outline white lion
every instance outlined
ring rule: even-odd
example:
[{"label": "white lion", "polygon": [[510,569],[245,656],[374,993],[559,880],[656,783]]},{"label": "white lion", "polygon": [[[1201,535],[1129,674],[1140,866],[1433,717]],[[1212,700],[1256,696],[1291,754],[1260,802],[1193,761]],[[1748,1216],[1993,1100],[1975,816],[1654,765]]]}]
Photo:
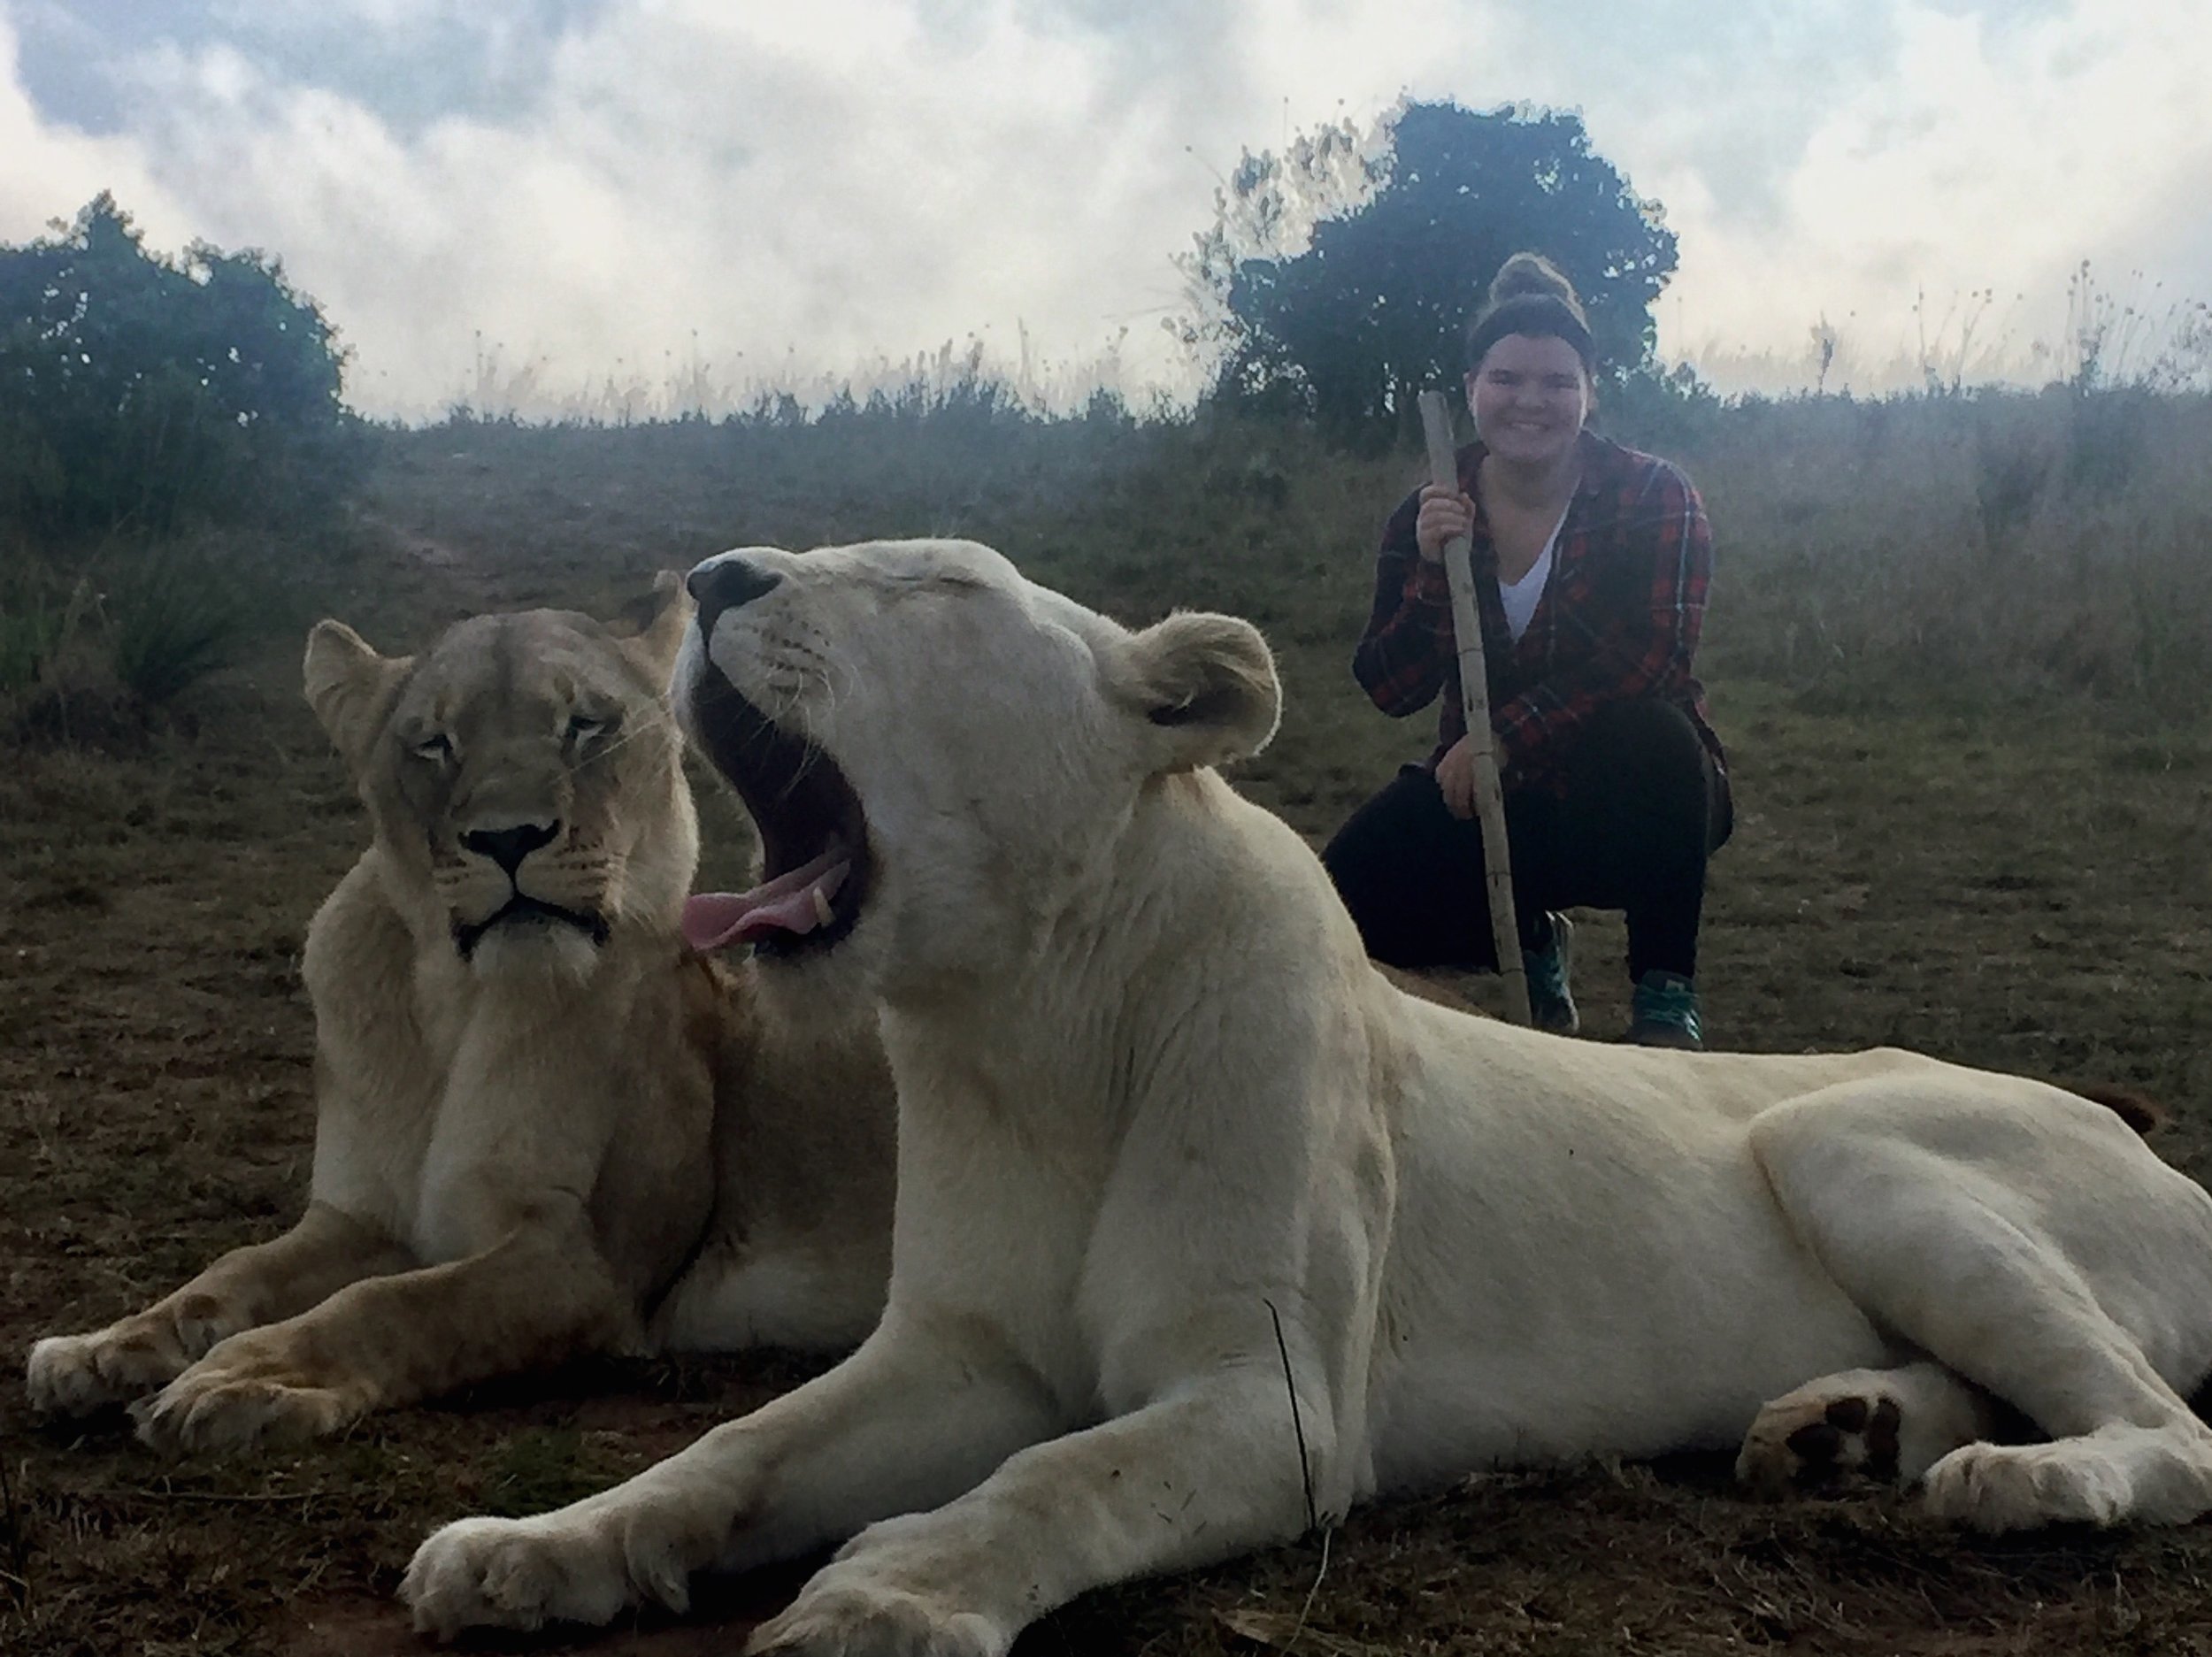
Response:
[{"label": "white lion", "polygon": [[[746,1568],[852,1538],[754,1642],[756,1651],[1002,1653],[1032,1620],[1094,1585],[1199,1564],[1281,1539],[1371,1493],[1436,1485],[1471,1469],[1739,1444],[1747,1479],[1786,1484],[1809,1463],[1857,1465],[1923,1481],[1932,1510],[1991,1531],[2060,1521],[2181,1523],[2212,1507],[2212,1438],[2179,1394],[2212,1368],[2212,1198],[2159,1161],[2112,1111],[2053,1086],[1887,1049],[1833,1057],[1694,1055],[1570,1041],[1460,1014],[1405,995],[1376,971],[1309,848],[1207,769],[1259,749],[1277,723],[1279,687],[1263,639],[1240,620],[1185,613],[1135,634],[1021,577],[986,548],[927,541],[720,555],[692,573],[701,615],[679,667],[679,702],[700,741],[771,825],[789,779],[843,802],[813,840],[784,843],[835,922],[772,969],[830,991],[878,994],[901,1112],[893,1275],[883,1323],[842,1365],[615,1489],[540,1517],[453,1523],[420,1546],[403,1588],[422,1630],[606,1620],[644,1598],[682,1607],[694,1570]],[[2025,1413],[2047,1442],[1987,1442],[1992,1398]]]},{"label": "white lion", "polygon": [[[580,614],[541,610],[460,622],[420,656],[385,657],[334,621],[314,629],[304,662],[308,697],[360,786],[374,838],[309,927],[303,970],[317,1017],[317,1123],[310,1201],[298,1224],[278,1239],[231,1252],[165,1300],[100,1330],[37,1341],[26,1366],[33,1405],[62,1415],[132,1402],[142,1438],[165,1448],[208,1449],[336,1431],[367,1412],[587,1352],[774,1344],[847,1351],[874,1325],[887,1272],[894,1108],[872,1016],[795,1000],[749,965],[726,973],[693,955],[679,929],[697,854],[696,824],[664,688],[690,613],[671,577],[652,624],[626,636]],[[710,919],[770,938],[811,927],[769,887]]]}]

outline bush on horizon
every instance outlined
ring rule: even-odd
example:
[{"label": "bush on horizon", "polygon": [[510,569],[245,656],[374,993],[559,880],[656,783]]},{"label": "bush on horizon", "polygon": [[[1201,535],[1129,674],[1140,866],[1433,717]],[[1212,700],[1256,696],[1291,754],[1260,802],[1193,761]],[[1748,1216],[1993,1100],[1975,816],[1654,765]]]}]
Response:
[{"label": "bush on horizon", "polygon": [[363,457],[355,419],[341,401],[345,356],[317,303],[287,282],[280,262],[251,250],[227,253],[196,242],[175,262],[148,250],[128,215],[104,191],[50,236],[0,250],[0,530],[64,562],[107,540],[157,538],[197,526],[307,521],[329,509],[356,479]]},{"label": "bush on horizon", "polygon": [[1214,365],[1213,394],[1264,410],[1307,414],[1345,445],[1376,449],[1416,432],[1415,393],[1426,385],[1459,383],[1462,329],[1484,302],[1490,279],[1510,254],[1530,249],[1548,257],[1577,286],[1609,383],[1655,375],[1652,307],[1677,265],[1677,246],[1659,203],[1637,196],[1624,174],[1593,149],[1579,115],[1516,105],[1478,113],[1450,102],[1403,101],[1364,136],[1345,122],[1302,137],[1281,155],[1245,156],[1217,199],[1216,222],[1181,260],[1190,306],[1179,331],[1185,348]]}]

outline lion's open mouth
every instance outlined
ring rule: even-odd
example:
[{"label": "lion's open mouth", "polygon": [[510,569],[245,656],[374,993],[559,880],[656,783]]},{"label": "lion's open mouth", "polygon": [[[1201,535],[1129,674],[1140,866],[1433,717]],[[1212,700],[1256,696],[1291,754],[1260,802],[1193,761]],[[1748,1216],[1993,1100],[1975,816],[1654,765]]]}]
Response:
[{"label": "lion's open mouth", "polygon": [[453,933],[457,949],[465,961],[472,959],[482,939],[497,926],[519,922],[567,925],[585,934],[595,946],[604,945],[611,932],[606,918],[595,913],[567,909],[518,892],[491,915],[475,923],[454,922]]},{"label": "lion's open mouth", "polygon": [[865,821],[859,800],[834,763],[817,745],[777,727],[710,665],[691,687],[693,727],[708,758],[738,791],[762,835],[764,880],[749,893],[696,894],[687,902],[682,924],[687,940],[702,952],[750,942],[758,952],[775,954],[831,946],[850,931],[867,896],[871,873]]}]

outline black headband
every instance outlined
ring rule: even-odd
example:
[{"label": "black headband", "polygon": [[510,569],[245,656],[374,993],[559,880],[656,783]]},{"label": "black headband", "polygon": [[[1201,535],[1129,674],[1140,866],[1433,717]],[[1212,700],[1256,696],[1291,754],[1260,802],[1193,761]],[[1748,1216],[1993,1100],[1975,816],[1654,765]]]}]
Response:
[{"label": "black headband", "polygon": [[1559,337],[1570,344],[1594,376],[1595,372],[1595,346],[1587,326],[1563,299],[1549,293],[1524,293],[1504,300],[1484,312],[1468,330],[1465,361],[1470,372],[1479,368],[1486,353],[1499,340],[1512,335]]}]

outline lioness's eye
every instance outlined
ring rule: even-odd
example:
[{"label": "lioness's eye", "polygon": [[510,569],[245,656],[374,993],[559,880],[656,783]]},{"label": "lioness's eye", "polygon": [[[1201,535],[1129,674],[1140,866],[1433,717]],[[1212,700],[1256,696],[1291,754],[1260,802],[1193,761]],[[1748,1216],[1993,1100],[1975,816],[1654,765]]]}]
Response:
[{"label": "lioness's eye", "polygon": [[611,719],[580,714],[571,717],[566,728],[568,740],[580,744],[589,740],[611,730],[615,722]]},{"label": "lioness's eye", "polygon": [[442,733],[434,733],[414,744],[412,751],[418,757],[434,761],[442,761],[451,756],[452,746],[449,739]]}]

